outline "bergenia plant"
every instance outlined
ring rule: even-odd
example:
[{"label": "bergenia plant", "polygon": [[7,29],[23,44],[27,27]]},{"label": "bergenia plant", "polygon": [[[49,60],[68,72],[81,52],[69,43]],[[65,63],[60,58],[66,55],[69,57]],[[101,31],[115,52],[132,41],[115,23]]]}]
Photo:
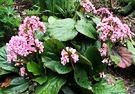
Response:
[{"label": "bergenia plant", "polygon": [[[123,44],[126,44],[128,40],[132,40],[131,37],[131,31],[127,24],[126,23],[122,23],[120,19],[118,17],[114,17],[112,13],[110,13],[107,9],[103,8],[102,9],[98,9],[97,12],[99,14],[101,14],[101,18],[102,16],[101,22],[98,23],[96,29],[97,27],[97,32],[101,33],[99,34],[99,38],[102,42],[102,46],[99,50],[101,54],[104,58],[103,63],[108,63],[110,65],[114,64],[114,63],[120,67],[124,68],[128,67],[132,64],[133,60],[133,56],[131,52],[129,52],[126,48],[128,47]],[[118,49],[121,48],[118,52],[117,48]],[[127,54],[130,57],[126,57]],[[115,59],[117,58],[117,60],[114,60],[115,57]],[[123,53],[120,52],[123,51]],[[120,60],[118,60],[119,57]],[[123,50],[124,49],[126,50]],[[124,54],[126,55],[123,55]]]},{"label": "bergenia plant", "polygon": [[[108,94],[113,93],[117,94],[118,92],[123,94],[127,94],[123,83],[121,79],[117,79],[113,76],[105,73],[106,68],[109,64],[109,66],[118,66],[122,68],[129,67],[134,61],[134,56],[135,50],[133,46],[134,44],[132,38],[130,29],[127,24],[122,22],[119,18],[115,16],[106,8],[102,8],[96,9],[92,3],[88,0],[81,0],[79,7],[75,13],[74,18],[69,18],[59,19],[56,17],[50,16],[46,22],[44,23],[40,21],[39,17],[33,16],[25,18],[22,24],[19,28],[19,32],[16,36],[12,36],[10,41],[6,44],[6,48],[7,54],[5,52],[4,48],[1,49],[1,52],[7,55],[4,55],[6,59],[3,60],[1,53],[0,55],[0,59],[2,62],[2,64],[7,64],[11,67],[19,71],[14,71],[18,74],[17,77],[12,80],[8,89],[3,89],[5,93],[10,92],[14,92],[14,94],[23,93],[27,92],[31,94],[33,93],[38,94],[67,94],[71,93],[76,94]],[[1,67],[7,71],[7,69],[3,66]],[[82,13],[82,8],[86,11]],[[87,15],[91,14],[91,16]],[[20,85],[17,87],[15,86]]]}]

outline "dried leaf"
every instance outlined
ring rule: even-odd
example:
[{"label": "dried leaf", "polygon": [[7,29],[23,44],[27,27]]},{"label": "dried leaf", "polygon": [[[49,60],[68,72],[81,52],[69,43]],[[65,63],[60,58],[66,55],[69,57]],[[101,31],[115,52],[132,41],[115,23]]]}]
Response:
[{"label": "dried leaf", "polygon": [[5,81],[5,82],[2,83],[1,87],[4,88],[8,87],[9,86],[12,79],[11,80],[8,76]]},{"label": "dried leaf", "polygon": [[120,47],[119,46],[112,48],[112,54],[118,56],[120,59],[120,61],[118,65],[119,67],[124,68],[128,67],[132,64],[133,60],[133,56],[131,52],[126,49],[128,48],[124,47]]}]

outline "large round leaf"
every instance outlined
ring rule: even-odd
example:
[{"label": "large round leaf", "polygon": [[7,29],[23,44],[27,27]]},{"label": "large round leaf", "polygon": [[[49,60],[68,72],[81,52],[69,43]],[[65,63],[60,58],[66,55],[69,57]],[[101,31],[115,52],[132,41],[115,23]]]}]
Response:
[{"label": "large round leaf", "polygon": [[96,94],[127,94],[126,90],[125,89],[123,81],[120,79],[121,80],[116,80],[113,76],[109,75],[107,75],[107,77],[103,79],[92,87],[92,91]]},{"label": "large round leaf", "polygon": [[60,74],[64,74],[69,73],[72,69],[71,65],[70,64],[66,64],[64,67],[61,63],[61,59],[60,61],[61,53],[62,49],[64,49],[64,45],[58,40],[54,39],[50,39],[44,42],[44,52],[42,54],[42,60],[44,63],[45,67],[49,68],[54,71]]},{"label": "large round leaf", "polygon": [[64,77],[52,74],[49,74],[48,77],[48,79],[46,83],[37,87],[35,93],[36,94],[58,94],[59,91],[62,85],[64,85],[66,83],[66,79]]},{"label": "large round leaf", "polygon": [[36,76],[41,74],[41,71],[38,64],[34,62],[28,62],[27,65],[27,69],[28,71],[34,73],[32,74]]},{"label": "large round leaf", "polygon": [[88,78],[86,70],[81,66],[77,65],[76,64],[74,72],[74,76],[76,83],[82,87],[87,89],[91,86],[91,82]]},{"label": "large round leaf", "polygon": [[11,81],[10,86],[8,89],[11,91],[12,91],[13,94],[16,94],[24,92],[27,88],[28,90],[28,86],[29,82],[23,77],[18,77],[16,78],[15,78]]},{"label": "large round leaf", "polygon": [[106,68],[106,65],[102,63],[102,58],[98,50],[95,46],[91,46],[86,50],[85,55],[91,62],[92,64],[93,70],[91,70],[91,75],[95,75],[99,73],[99,72],[103,72]]},{"label": "large round leaf", "polygon": [[66,19],[56,20],[56,21],[49,25],[48,24],[48,28],[47,32],[48,32],[50,37],[53,38],[57,39],[61,41],[64,41],[71,40],[77,35],[77,31],[74,29],[75,21],[72,19],[68,18]]},{"label": "large round leaf", "polygon": [[95,39],[95,38],[97,35],[97,33],[94,27],[89,23],[82,19],[82,20],[77,21],[77,24],[75,26],[78,32],[79,32],[84,35],[93,39]]}]

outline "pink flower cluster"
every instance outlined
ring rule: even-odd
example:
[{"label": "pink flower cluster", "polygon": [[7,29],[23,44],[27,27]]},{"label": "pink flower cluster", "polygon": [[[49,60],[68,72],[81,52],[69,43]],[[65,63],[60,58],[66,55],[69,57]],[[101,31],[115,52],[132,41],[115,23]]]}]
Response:
[{"label": "pink flower cluster", "polygon": [[89,0],[84,0],[86,1],[81,1],[80,5],[84,8],[85,8],[86,13],[87,12],[91,12],[96,13],[96,10],[94,6]]},{"label": "pink flower cluster", "polygon": [[102,57],[103,55],[103,57],[107,56],[107,51],[108,47],[106,43],[103,43],[102,46],[102,48],[99,48],[99,51]]},{"label": "pink flower cluster", "polygon": [[26,17],[23,22],[23,24],[19,27],[19,31],[18,35],[20,36],[29,37],[27,36],[33,37],[35,36],[33,36],[36,30],[39,30],[43,32],[44,34],[46,30],[46,28],[43,22],[40,22],[39,17],[33,16],[31,17]]},{"label": "pink flower cluster", "polygon": [[22,67],[21,66],[20,71],[21,76],[27,75],[26,74],[25,69],[26,68]]},{"label": "pink flower cluster", "polygon": [[111,16],[110,16],[106,18],[103,18],[101,22],[97,25],[97,30],[98,32],[102,32],[101,36],[100,34],[100,39],[104,42],[109,41],[107,40],[111,40],[112,44],[113,43],[120,41],[122,43],[124,43],[126,39],[127,39],[131,38],[131,34],[129,33],[131,33],[130,29],[127,24],[123,24],[119,18]]},{"label": "pink flower cluster", "polygon": [[62,57],[61,58],[61,62],[64,66],[66,63],[72,62],[76,63],[79,59],[79,57],[77,53],[76,49],[74,49],[70,47],[66,47],[66,49],[63,49],[61,52]]},{"label": "pink flower cluster", "polygon": [[101,22],[97,25],[97,31],[100,32],[101,32],[99,37],[102,42],[103,42],[102,46],[99,50],[102,57],[104,57],[103,61],[101,62],[106,63],[109,65],[113,65],[112,64],[113,61],[109,58],[107,50],[108,48],[106,44],[107,41],[111,41],[113,43],[119,42],[123,44],[123,42],[124,44],[126,40],[131,38],[131,33],[130,29],[127,24],[123,24],[119,18],[111,16],[107,17],[104,17]]},{"label": "pink flower cluster", "polygon": [[100,15],[101,17],[105,17],[103,16],[107,17],[112,16],[112,12],[111,14],[110,11],[106,8],[99,8],[99,10],[98,8],[96,12],[98,12],[96,14]]},{"label": "pink flower cluster", "polygon": [[38,51],[39,53],[43,52],[44,45],[43,47],[42,43],[43,42],[41,42],[37,39],[35,39],[34,34],[37,31],[35,30],[39,30],[43,32],[44,33],[46,32],[46,28],[43,22],[40,22],[38,17],[34,16],[30,17],[32,18],[26,17],[23,22],[23,23],[20,27],[19,29],[18,36],[14,36],[10,38],[12,39],[8,42],[10,43],[5,44],[7,45],[7,52],[8,52],[7,56],[7,60],[9,63],[13,60],[14,61],[18,60],[17,59],[18,54],[20,56],[26,56],[33,52],[37,52]]}]

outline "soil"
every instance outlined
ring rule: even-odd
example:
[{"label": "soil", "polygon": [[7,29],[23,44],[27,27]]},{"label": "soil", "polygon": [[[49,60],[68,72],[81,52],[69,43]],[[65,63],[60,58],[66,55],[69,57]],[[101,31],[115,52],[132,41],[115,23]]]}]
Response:
[{"label": "soil", "polygon": [[[104,73],[109,73],[114,75],[114,76],[122,78],[124,82],[126,88],[128,92],[128,94],[135,94],[135,66],[134,65],[130,66],[131,67],[125,69],[119,68],[120,67],[114,68],[112,65],[111,67],[109,66],[107,67],[107,71]],[[119,17],[123,22],[127,22],[128,20],[128,24],[131,29],[132,33],[133,40],[135,40],[135,18],[133,18],[126,16],[118,14],[117,15],[117,10],[121,8],[120,6],[111,5],[109,1],[111,0],[105,0],[108,1],[107,4],[109,6],[107,6],[109,10],[113,11],[113,14]],[[28,0],[13,0],[16,2],[15,7],[19,14],[21,16],[25,15],[25,11],[26,9],[30,9],[32,5],[30,1]],[[104,0],[91,0],[92,2],[96,7],[97,8],[102,7],[106,7],[103,1],[106,1]],[[111,1],[115,1],[117,0],[113,0]]]}]

